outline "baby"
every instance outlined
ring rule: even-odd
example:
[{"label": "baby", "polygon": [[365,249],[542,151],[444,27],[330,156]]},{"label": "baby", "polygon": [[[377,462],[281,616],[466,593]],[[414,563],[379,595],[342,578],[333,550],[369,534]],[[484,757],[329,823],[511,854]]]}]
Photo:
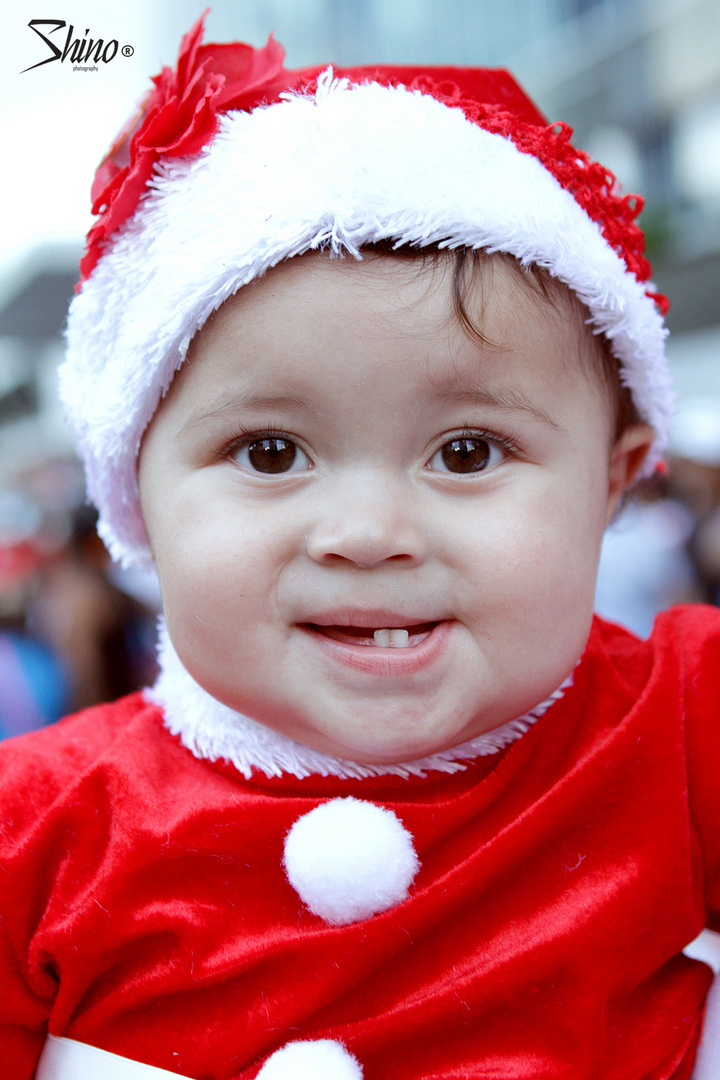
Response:
[{"label": "baby", "polygon": [[571,146],[567,128],[548,125],[506,72],[453,69],[284,70],[280,46],[202,45],[199,22],[99,171],[82,287],[71,308],[62,390],[110,552],[127,564],[157,567],[162,589],[161,674],[154,688],[2,746],[0,1029],[8,1077],[47,1080],[184,1077],[208,1080],[500,1080],[683,1080],[720,1075],[712,1007],[701,1033],[711,971],[681,951],[720,912],[719,683],[720,615],[711,609],[678,609],[661,617],[647,643],[592,616],[602,532],[634,480],[655,470],[667,439],[671,397],[663,353],[662,300],[649,285],[635,198],[621,196],[611,175]]}]

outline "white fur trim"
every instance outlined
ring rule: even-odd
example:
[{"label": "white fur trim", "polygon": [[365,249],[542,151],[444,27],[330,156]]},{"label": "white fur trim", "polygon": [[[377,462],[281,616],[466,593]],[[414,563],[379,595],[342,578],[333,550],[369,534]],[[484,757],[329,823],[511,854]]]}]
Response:
[{"label": "white fur trim", "polygon": [[315,1040],[290,1043],[276,1052],[267,1060],[258,1074],[257,1080],[362,1080],[363,1070],[355,1057],[339,1042],[332,1040]]},{"label": "white fur trim", "polygon": [[180,1074],[139,1062],[66,1037],[58,1037],[48,1034],[42,1050],[33,1080],[115,1080],[190,1080]]},{"label": "white fur trim", "polygon": [[255,769],[270,777],[279,777],[286,774],[302,778],[314,775],[353,779],[384,775],[425,777],[431,770],[451,774],[467,769],[467,762],[481,756],[495,754],[522,736],[572,684],[572,675],[548,698],[523,715],[491,731],[457,746],[416,761],[386,765],[361,764],[327,755],[288,738],[225,706],[202,688],[187,671],[174,650],[162,617],[159,622],[159,649],[160,673],[154,688],[145,691],[147,699],[163,707],[165,725],[196,757],[213,761],[226,759],[248,780]]},{"label": "white fur trim", "polygon": [[162,161],[134,215],[118,232],[70,308],[67,359],[60,372],[60,392],[87,470],[89,494],[100,510],[100,530],[113,556],[127,564],[148,565],[149,552],[138,500],[135,462],[142,435],[184,357],[193,335],[230,295],[283,259],[317,248],[358,256],[363,245],[387,237],[415,247],[437,242],[511,253],[523,263],[540,265],[571,287],[590,310],[593,327],[610,340],[641,415],[657,430],[657,441],[646,467],[651,470],[667,442],[671,402],[662,320],[652,301],[585,212],[532,155],[521,153],[508,138],[486,132],[434,98],[402,87],[351,86],[328,71],[320,78],[316,96],[293,96],[271,106],[223,115],[216,138],[195,158]]},{"label": "white fur trim", "polygon": [[286,838],[283,859],[288,880],[309,910],[331,925],[345,925],[368,918],[396,906],[408,896],[409,888],[420,867],[411,835],[392,811],[373,803],[347,797],[334,799],[319,805],[295,821]]},{"label": "white fur trim", "polygon": [[717,1080],[720,1075],[720,976],[716,975],[706,998],[705,1009],[702,1032],[691,1080]]}]

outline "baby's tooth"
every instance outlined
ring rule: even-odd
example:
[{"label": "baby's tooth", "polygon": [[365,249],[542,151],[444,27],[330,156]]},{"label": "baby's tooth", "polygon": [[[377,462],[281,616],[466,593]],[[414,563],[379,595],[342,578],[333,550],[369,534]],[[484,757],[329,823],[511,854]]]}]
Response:
[{"label": "baby's tooth", "polygon": [[382,647],[404,647],[408,645],[409,639],[409,634],[407,630],[400,628],[394,628],[390,629],[381,629],[375,630],[373,635],[375,644]]}]

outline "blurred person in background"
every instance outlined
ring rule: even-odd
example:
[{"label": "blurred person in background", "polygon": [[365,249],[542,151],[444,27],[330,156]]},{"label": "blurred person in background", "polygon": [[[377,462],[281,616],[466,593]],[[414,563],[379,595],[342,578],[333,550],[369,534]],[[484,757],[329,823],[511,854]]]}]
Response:
[{"label": "blurred person in background", "polygon": [[717,605],[720,601],[720,400],[713,397],[689,398],[678,411],[669,448],[669,480],[671,493],[687,507],[692,519],[692,526],[687,539],[687,549],[692,562],[701,598],[706,602]]},{"label": "blurred person in background", "polygon": [[596,610],[603,616],[629,628],[644,638],[650,634],[656,614],[676,603],[706,602],[717,606],[720,601],[720,400],[712,397],[692,398],[682,402],[675,419],[667,456],[668,470],[640,483],[604,535],[596,592]]},{"label": "blurred person in background", "polygon": [[76,462],[50,461],[17,480],[17,489],[0,492],[0,736],[5,737],[42,727],[66,714],[125,695],[152,682],[155,676],[155,600],[151,585],[122,573],[108,574],[109,560],[95,530],[96,512],[83,504],[84,486],[71,482],[80,476]]},{"label": "blurred person in background", "polygon": [[656,475],[640,483],[606,531],[603,538],[596,590],[595,608],[598,614],[631,630],[643,638],[649,637],[656,614],[675,604],[697,602],[705,598],[701,581],[688,550],[695,523],[694,513],[679,494],[672,489],[667,475]]},{"label": "blurred person in background", "polygon": [[106,574],[107,554],[95,530],[96,512],[87,506],[80,506],[73,512],[69,539],[56,557],[44,565],[39,588],[28,611],[28,622],[33,631],[62,658],[70,679],[71,712],[123,696],[152,681],[154,677],[154,614],[145,605],[113,583]]},{"label": "blurred person in background", "polygon": [[69,672],[59,654],[27,629],[26,618],[28,606],[37,590],[43,563],[46,557],[47,534],[43,534],[43,517],[39,507],[19,492],[0,491],[0,738],[21,734],[57,720],[69,710],[71,700]]}]

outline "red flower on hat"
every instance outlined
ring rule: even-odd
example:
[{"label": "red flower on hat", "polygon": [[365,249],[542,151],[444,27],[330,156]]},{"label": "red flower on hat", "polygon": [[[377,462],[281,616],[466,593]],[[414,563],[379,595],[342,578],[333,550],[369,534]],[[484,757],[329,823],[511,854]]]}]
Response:
[{"label": "red flower on hat", "polygon": [[249,109],[263,102],[277,100],[280,92],[288,88],[290,75],[283,67],[284,51],[271,35],[263,49],[255,49],[242,43],[201,45],[205,12],[182,40],[176,68],[165,67],[153,80],[154,88],[143,101],[139,111],[121,131],[96,173],[91,192],[93,213],[101,216],[88,233],[85,254],[80,264],[81,282],[89,276],[101,255],[105,241],[133,213],[145,191],[155,165],[161,156],[170,158],[195,155],[214,137],[218,124],[218,115],[231,109]]}]

